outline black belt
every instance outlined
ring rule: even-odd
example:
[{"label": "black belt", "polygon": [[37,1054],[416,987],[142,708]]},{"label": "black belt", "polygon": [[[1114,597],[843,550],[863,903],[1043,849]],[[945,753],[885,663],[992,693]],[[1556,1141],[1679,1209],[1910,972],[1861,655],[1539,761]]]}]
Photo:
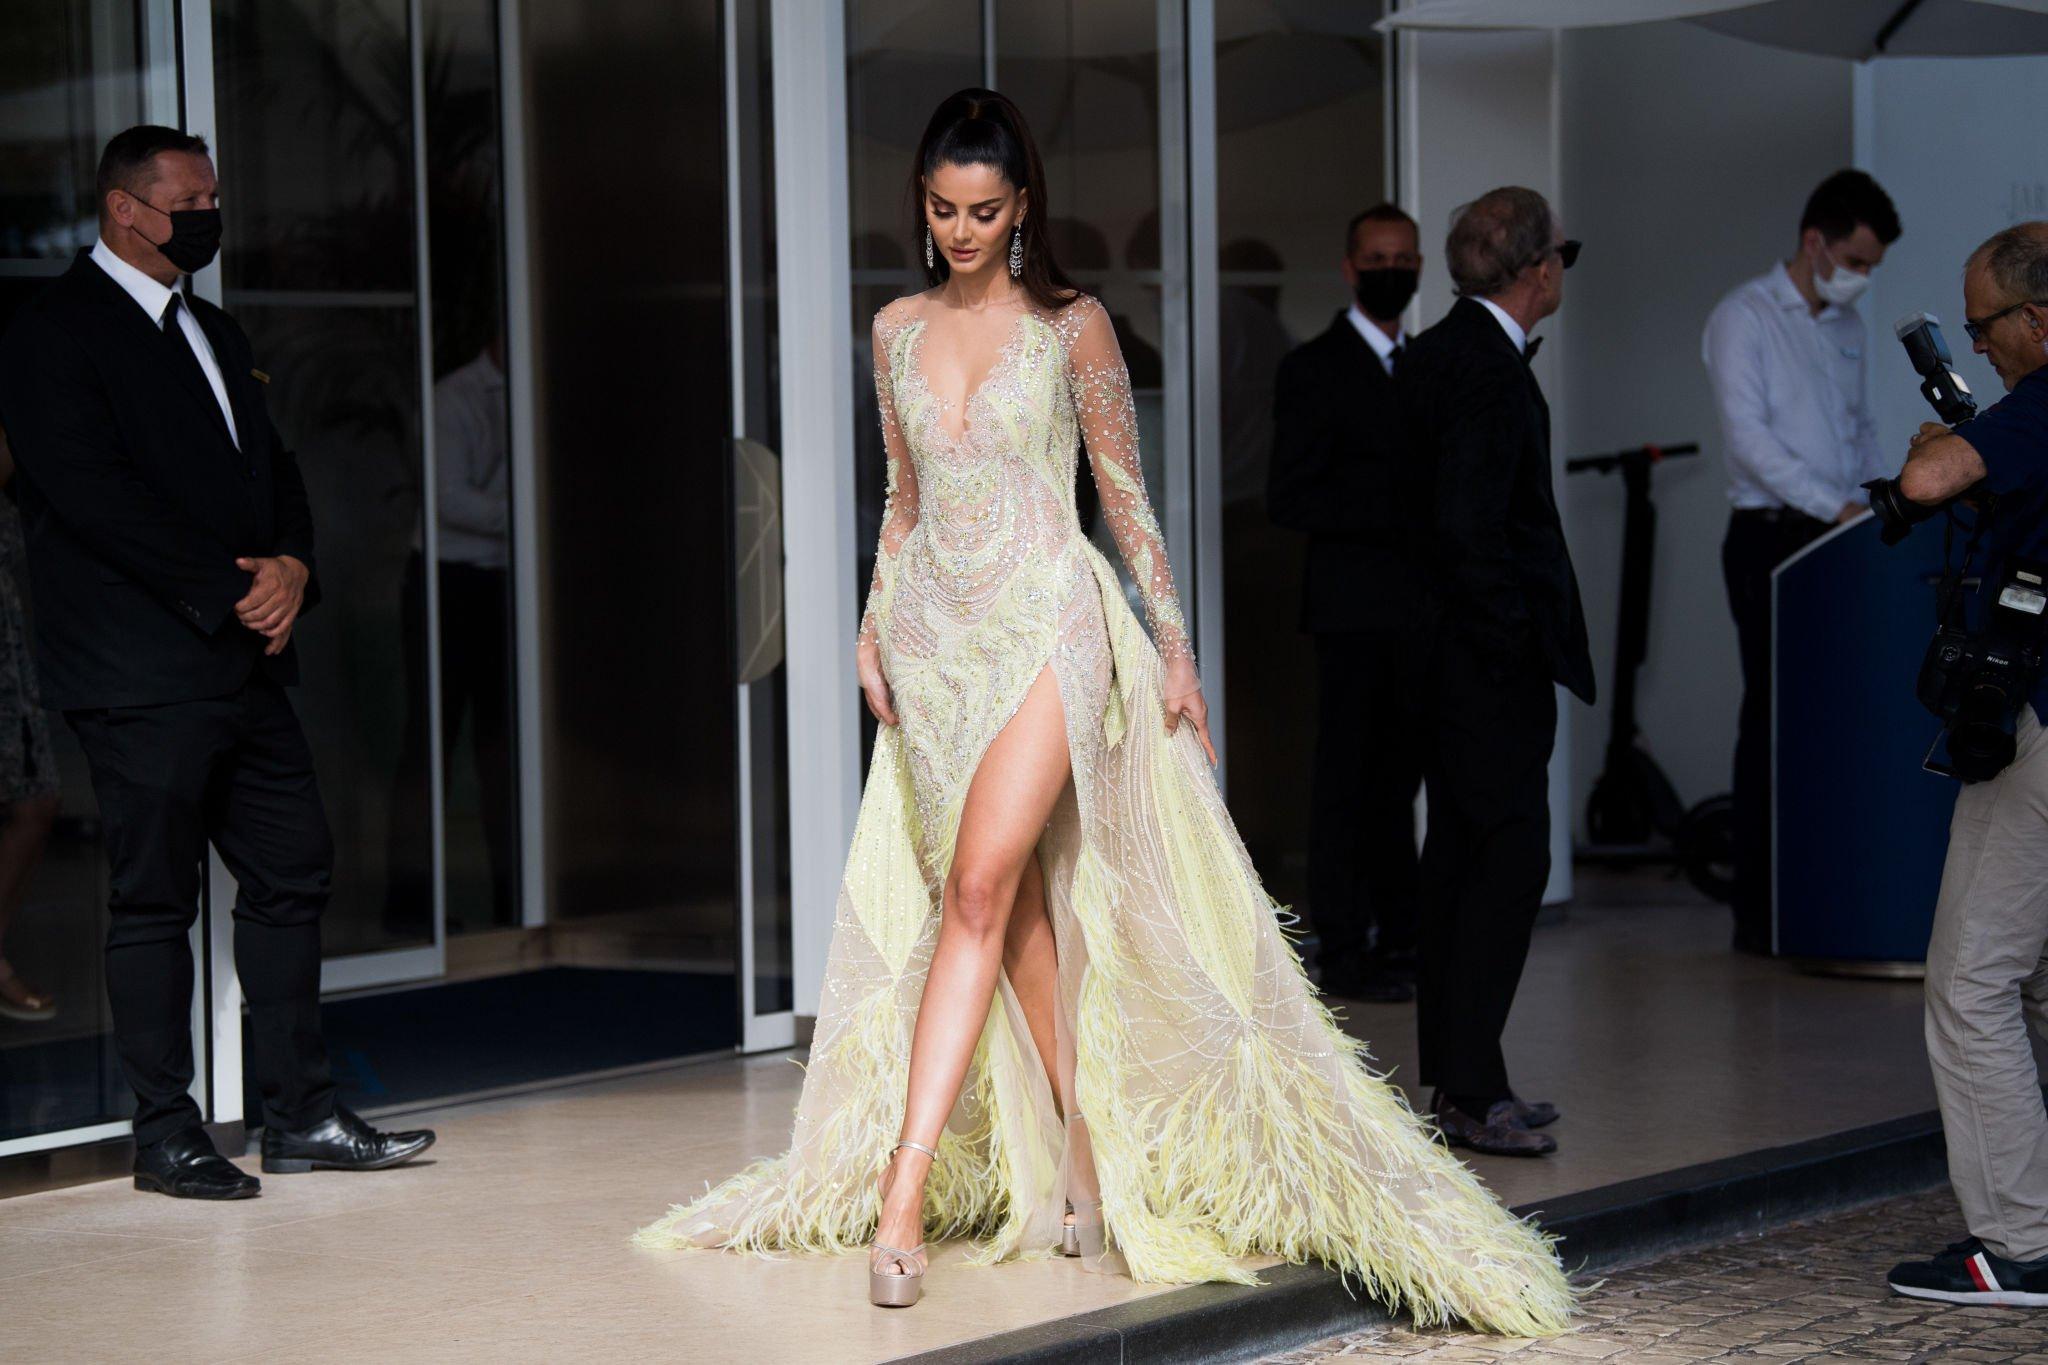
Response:
[{"label": "black belt", "polygon": [[1736,519],[1759,521],[1771,524],[1809,524],[1825,526],[1829,524],[1795,508],[1783,507],[1766,508],[1734,508],[1731,515]]}]

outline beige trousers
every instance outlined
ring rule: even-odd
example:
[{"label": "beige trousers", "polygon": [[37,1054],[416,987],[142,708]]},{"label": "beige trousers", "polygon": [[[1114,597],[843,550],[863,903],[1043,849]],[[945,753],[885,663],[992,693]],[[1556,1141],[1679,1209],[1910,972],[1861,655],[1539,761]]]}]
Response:
[{"label": "beige trousers", "polygon": [[2019,715],[2017,757],[1994,780],[1962,787],[1956,805],[1927,962],[1925,1035],[1946,1137],[1950,1177],[1970,1232],[1994,1254],[2019,1261],[2048,1256],[2048,1122],[2028,1024],[2048,1038],[2048,737],[2028,704]]}]

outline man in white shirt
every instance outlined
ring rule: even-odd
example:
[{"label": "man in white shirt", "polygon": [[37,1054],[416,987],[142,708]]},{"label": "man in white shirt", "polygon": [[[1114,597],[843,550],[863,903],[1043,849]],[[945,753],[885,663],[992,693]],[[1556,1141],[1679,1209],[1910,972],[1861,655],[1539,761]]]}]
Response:
[{"label": "man in white shirt", "polygon": [[1723,549],[1724,575],[1738,634],[1744,681],[1734,772],[1736,834],[1735,947],[1766,955],[1773,947],[1770,885],[1770,575],[1781,562],[1835,524],[1855,519],[1867,509],[1860,484],[1888,472],[1865,398],[1866,327],[1853,304],[1901,230],[1896,211],[1883,189],[1861,171],[1843,170],[1823,180],[1804,206],[1797,253],[1729,293],[1708,317],[1702,351],[1721,417],[1733,513]]},{"label": "man in white shirt", "polygon": [[[514,784],[511,743],[508,418],[503,337],[495,337],[472,360],[441,378],[434,386],[436,559],[439,614],[441,732],[446,773],[455,774],[465,736],[474,762],[477,810],[490,877],[485,896],[451,882],[448,916],[465,930],[514,924]],[[395,936],[432,936],[432,824],[427,800],[431,725],[428,688],[426,563],[423,530],[416,532],[402,587],[401,613],[412,704],[393,781],[385,929]]]}]

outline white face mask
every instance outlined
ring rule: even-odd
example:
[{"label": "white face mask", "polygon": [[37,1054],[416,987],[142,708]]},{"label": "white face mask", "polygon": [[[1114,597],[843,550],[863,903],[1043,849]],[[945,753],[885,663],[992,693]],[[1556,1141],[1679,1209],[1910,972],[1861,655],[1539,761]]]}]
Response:
[{"label": "white face mask", "polygon": [[1824,255],[1834,274],[1824,278],[1816,270],[1813,282],[1816,293],[1827,303],[1838,306],[1850,306],[1863,294],[1870,284],[1870,276],[1849,270],[1837,263],[1824,247]]}]

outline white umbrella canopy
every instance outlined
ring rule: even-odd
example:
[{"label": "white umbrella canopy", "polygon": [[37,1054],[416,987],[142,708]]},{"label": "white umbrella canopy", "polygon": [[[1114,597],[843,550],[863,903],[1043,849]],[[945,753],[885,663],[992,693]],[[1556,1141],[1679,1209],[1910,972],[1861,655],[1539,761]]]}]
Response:
[{"label": "white umbrella canopy", "polygon": [[1418,0],[1380,21],[1381,30],[1558,29],[1683,20],[1759,44],[1862,61],[1881,56],[1998,56],[2048,52],[2048,0]]}]

